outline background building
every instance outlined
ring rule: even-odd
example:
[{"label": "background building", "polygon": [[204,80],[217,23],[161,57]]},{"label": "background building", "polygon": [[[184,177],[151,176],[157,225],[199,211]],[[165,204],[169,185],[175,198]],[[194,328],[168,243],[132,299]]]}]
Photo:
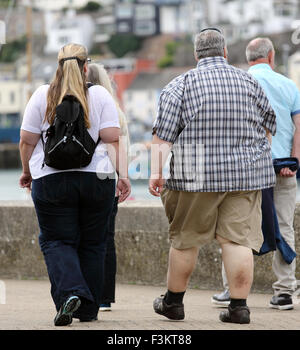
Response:
[{"label": "background building", "polygon": [[290,56],[289,61],[289,68],[288,73],[289,71],[289,76],[296,84],[299,90],[300,90],[300,51],[297,52]]},{"label": "background building", "polygon": [[93,44],[93,36],[95,29],[95,25],[93,19],[87,14],[80,14],[76,15],[76,11],[70,10],[63,14],[57,13],[53,13],[49,12],[45,14],[46,29],[47,35],[47,43],[45,49],[45,54],[53,54],[57,53],[62,46],[68,43],[72,42],[84,45],[89,51]]},{"label": "background building", "polygon": [[[80,8],[86,5],[89,1],[90,0],[31,0],[32,4],[33,7],[40,10],[47,11],[58,11],[62,10],[66,8],[74,8],[72,9]],[[107,5],[113,1],[109,0],[93,0],[93,1],[103,5]],[[22,0],[23,3],[27,1],[28,3],[28,0]]]},{"label": "background building", "polygon": [[133,142],[142,141],[150,141],[152,137],[152,126],[156,117],[159,97],[162,90],[170,81],[179,75],[188,70],[188,68],[180,67],[182,68],[174,68],[166,69],[161,72],[160,71],[154,72],[143,72],[137,75],[130,85],[123,94],[123,105],[125,113],[129,122],[129,130]]},{"label": "background building", "polygon": [[116,33],[132,33],[138,36],[146,36],[159,34],[159,9],[155,1],[148,0],[146,1],[140,0],[130,1],[126,1],[118,0],[115,4],[115,9]]}]

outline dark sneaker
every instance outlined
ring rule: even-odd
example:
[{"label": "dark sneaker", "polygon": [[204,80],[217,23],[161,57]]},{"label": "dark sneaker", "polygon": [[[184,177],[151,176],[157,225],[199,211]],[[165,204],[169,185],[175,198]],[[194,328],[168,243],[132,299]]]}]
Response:
[{"label": "dark sneaker", "polygon": [[104,303],[106,304],[101,304],[99,309],[102,313],[103,312],[111,311],[111,303]]},{"label": "dark sneaker", "polygon": [[246,306],[237,306],[233,309],[229,306],[228,305],[228,310],[220,312],[219,319],[223,322],[234,323],[245,324],[249,324],[250,322],[250,311],[248,307]]},{"label": "dark sneaker", "polygon": [[269,306],[271,308],[273,308],[281,310],[288,310],[293,309],[293,303],[291,295],[287,294],[282,294],[278,295],[274,295],[271,299]]},{"label": "dark sneaker", "polygon": [[169,305],[165,302],[163,294],[162,296],[155,299],[153,303],[153,307],[155,312],[168,318],[172,320],[183,320],[185,316],[184,311],[184,305],[182,304],[176,304],[174,303]]},{"label": "dark sneaker", "polygon": [[81,302],[78,296],[70,296],[64,303],[61,307],[56,316],[54,320],[55,327],[56,326],[64,326],[68,325],[72,323],[72,315],[79,307],[81,303]]},{"label": "dark sneaker", "polygon": [[212,296],[211,301],[214,304],[218,306],[220,306],[227,307],[230,303],[230,293],[228,289],[225,289],[224,291],[219,294],[216,294]]},{"label": "dark sneaker", "polygon": [[85,318],[81,318],[79,319],[81,323],[82,322],[91,322],[99,320],[98,319],[98,318],[96,315],[95,317]]}]

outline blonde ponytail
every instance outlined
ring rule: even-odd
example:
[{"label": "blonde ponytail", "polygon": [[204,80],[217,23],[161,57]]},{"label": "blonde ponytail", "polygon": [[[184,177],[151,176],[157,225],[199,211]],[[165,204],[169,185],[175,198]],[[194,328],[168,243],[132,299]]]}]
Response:
[{"label": "blonde ponytail", "polygon": [[55,116],[55,112],[56,106],[62,102],[63,98],[67,95],[72,95],[76,97],[81,104],[84,112],[85,127],[90,128],[89,112],[88,108],[87,93],[86,78],[84,70],[84,65],[87,59],[87,51],[84,46],[76,44],[68,44],[59,51],[58,58],[59,63],[54,80],[51,83],[48,91],[47,100],[47,108],[45,117],[49,124],[53,123]]}]

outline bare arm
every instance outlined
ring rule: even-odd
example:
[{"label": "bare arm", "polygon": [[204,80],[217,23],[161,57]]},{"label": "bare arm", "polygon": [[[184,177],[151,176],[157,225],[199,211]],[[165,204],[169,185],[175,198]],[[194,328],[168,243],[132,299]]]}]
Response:
[{"label": "bare arm", "polygon": [[108,154],[113,165],[118,175],[117,192],[117,196],[119,196],[119,202],[123,202],[127,199],[131,192],[131,187],[130,182],[128,178],[128,160],[126,147],[121,136],[118,141],[107,144]]},{"label": "bare arm", "polygon": [[172,143],[165,141],[161,139],[155,134],[153,137],[151,148],[151,174],[149,182],[149,190],[152,195],[156,196],[160,196],[164,184],[164,180],[162,174],[163,168],[170,152],[172,145]]},{"label": "bare arm", "polygon": [[295,130],[293,139],[292,156],[298,158],[299,162],[300,160],[300,114],[298,114],[293,117],[294,124],[295,126]]},{"label": "bare arm", "polygon": [[[293,139],[293,143],[291,156],[294,157],[298,158],[299,162],[300,160],[300,114],[296,114],[298,115],[293,116],[294,126],[295,124],[295,130]],[[292,177],[296,175],[297,171],[294,171],[294,172],[288,168],[282,168],[280,172],[280,176],[287,177]]]},{"label": "bare arm", "polygon": [[269,129],[265,128],[266,134],[266,136],[271,146],[272,142],[272,135]]},{"label": "bare arm", "polygon": [[121,178],[128,178],[128,166],[127,153],[124,144],[121,139],[116,142],[114,142],[107,144],[107,148],[109,157],[120,179]]},{"label": "bare arm", "polygon": [[31,187],[31,182],[32,180],[29,167],[29,161],[31,157],[35,147],[38,142],[40,138],[40,134],[37,134],[33,133],[23,130],[21,130],[20,141],[19,145],[20,155],[23,171],[19,181],[21,187],[25,188],[25,187],[30,189]]},{"label": "bare arm", "polygon": [[99,135],[103,143],[109,144],[110,143],[118,142],[120,135],[120,128],[114,127],[109,127],[100,130]]}]

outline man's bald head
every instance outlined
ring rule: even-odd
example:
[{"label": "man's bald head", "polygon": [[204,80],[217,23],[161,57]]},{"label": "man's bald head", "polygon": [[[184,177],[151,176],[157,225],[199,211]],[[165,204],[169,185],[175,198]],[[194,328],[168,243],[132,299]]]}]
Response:
[{"label": "man's bald head", "polygon": [[248,45],[246,49],[246,56],[248,63],[258,61],[256,60],[263,59],[267,59],[270,54],[270,53],[274,53],[274,47],[271,40],[268,38],[256,38],[251,41]]}]

